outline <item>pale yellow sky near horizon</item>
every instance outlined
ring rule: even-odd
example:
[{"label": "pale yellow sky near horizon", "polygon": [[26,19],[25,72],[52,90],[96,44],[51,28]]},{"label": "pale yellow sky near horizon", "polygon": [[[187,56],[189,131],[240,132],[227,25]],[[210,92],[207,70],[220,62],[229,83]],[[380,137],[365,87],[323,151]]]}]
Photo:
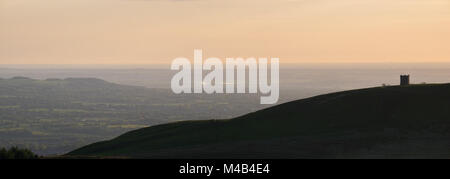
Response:
[{"label": "pale yellow sky near horizon", "polygon": [[174,58],[182,56],[192,58],[194,49],[203,49],[205,57],[279,57],[281,63],[342,62],[450,62],[450,0],[0,0],[0,64],[137,64],[170,63]]}]

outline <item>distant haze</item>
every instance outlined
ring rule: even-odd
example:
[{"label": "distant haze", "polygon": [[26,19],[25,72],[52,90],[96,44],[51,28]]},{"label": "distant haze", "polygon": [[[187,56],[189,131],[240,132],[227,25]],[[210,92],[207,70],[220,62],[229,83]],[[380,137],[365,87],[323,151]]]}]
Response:
[{"label": "distant haze", "polygon": [[200,48],[204,50],[205,56],[226,57],[250,56],[263,57],[275,56],[280,58],[282,63],[321,62],[450,62],[450,0],[262,0],[0,0],[0,64],[167,64],[176,57],[181,56],[192,58],[193,49]]},{"label": "distant haze", "polygon": [[[331,92],[354,89],[380,86],[384,84],[387,85],[398,85],[400,81],[400,74],[410,74],[412,83],[418,84],[423,83],[450,83],[450,63],[379,63],[375,64],[359,63],[346,64],[326,63],[304,63],[306,64],[286,65],[282,65],[280,71],[280,95],[281,103],[287,101],[298,99]],[[130,85],[144,86],[150,88],[160,88],[170,90],[170,81],[176,71],[172,71],[167,67],[159,65],[0,65],[0,78],[10,78],[16,76],[21,76],[39,79],[80,77],[83,78],[97,78],[116,83]]]}]

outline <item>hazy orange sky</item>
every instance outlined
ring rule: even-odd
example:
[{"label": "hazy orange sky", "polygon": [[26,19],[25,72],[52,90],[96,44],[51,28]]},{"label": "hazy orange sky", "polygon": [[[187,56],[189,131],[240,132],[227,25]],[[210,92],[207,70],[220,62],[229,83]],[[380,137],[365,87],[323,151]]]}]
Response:
[{"label": "hazy orange sky", "polygon": [[280,57],[281,63],[292,62],[450,62],[450,0],[0,0],[0,64],[127,64],[169,63],[176,57],[183,56],[192,58],[194,48],[204,49],[205,56],[221,57]]}]

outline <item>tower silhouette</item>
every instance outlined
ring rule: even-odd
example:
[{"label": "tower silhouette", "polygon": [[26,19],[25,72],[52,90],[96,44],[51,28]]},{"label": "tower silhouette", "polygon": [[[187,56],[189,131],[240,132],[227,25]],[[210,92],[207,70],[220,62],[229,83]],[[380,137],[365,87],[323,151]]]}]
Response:
[{"label": "tower silhouette", "polygon": [[400,84],[401,86],[405,86],[410,84],[410,76],[408,75],[401,75],[400,78]]}]

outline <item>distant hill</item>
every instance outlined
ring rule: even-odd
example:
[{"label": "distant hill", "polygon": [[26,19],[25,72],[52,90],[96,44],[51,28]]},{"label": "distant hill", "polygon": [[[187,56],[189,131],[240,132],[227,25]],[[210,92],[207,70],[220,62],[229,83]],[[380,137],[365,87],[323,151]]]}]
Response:
[{"label": "distant hill", "polygon": [[[149,126],[182,120],[203,119],[209,119],[213,117],[229,118],[257,110],[260,106],[258,96],[210,95],[176,95],[169,89],[153,89],[136,86],[121,85],[94,78],[75,78],[38,80],[25,77],[15,77],[7,79],[0,79],[0,147],[9,147],[16,146],[27,148],[40,155],[50,155],[66,153],[82,146],[98,141],[109,139],[125,132]],[[229,103],[236,104],[230,107]],[[198,109],[193,112],[192,108]]]},{"label": "distant hill", "polygon": [[189,121],[170,123],[131,131],[111,140],[95,143],[70,152],[66,156],[112,156],[144,158],[450,158],[450,84],[431,84],[426,85],[396,86],[354,90],[323,95],[287,103],[228,120]]},{"label": "distant hill", "polygon": [[92,100],[100,98],[126,98],[128,94],[123,92],[128,92],[132,91],[141,94],[146,92],[144,87],[130,86],[116,84],[104,81],[104,80],[93,78],[78,78],[56,79],[38,80],[25,77],[14,77],[10,79],[0,79],[0,84],[3,86],[0,89],[0,94],[21,97],[26,97],[41,98],[55,100],[61,98],[67,101],[67,98],[88,100]]},{"label": "distant hill", "polygon": [[153,122],[155,124],[165,122],[156,118],[142,117],[147,115],[141,111],[150,111],[151,107],[149,101],[161,102],[169,93],[162,90],[133,86],[128,86],[110,83],[100,79],[90,78],[78,78],[56,79],[38,80],[25,77],[14,77],[9,79],[0,79],[0,147],[8,147],[17,146],[28,148],[41,155],[65,153],[81,146],[100,140],[104,140],[130,130],[148,126]]}]

